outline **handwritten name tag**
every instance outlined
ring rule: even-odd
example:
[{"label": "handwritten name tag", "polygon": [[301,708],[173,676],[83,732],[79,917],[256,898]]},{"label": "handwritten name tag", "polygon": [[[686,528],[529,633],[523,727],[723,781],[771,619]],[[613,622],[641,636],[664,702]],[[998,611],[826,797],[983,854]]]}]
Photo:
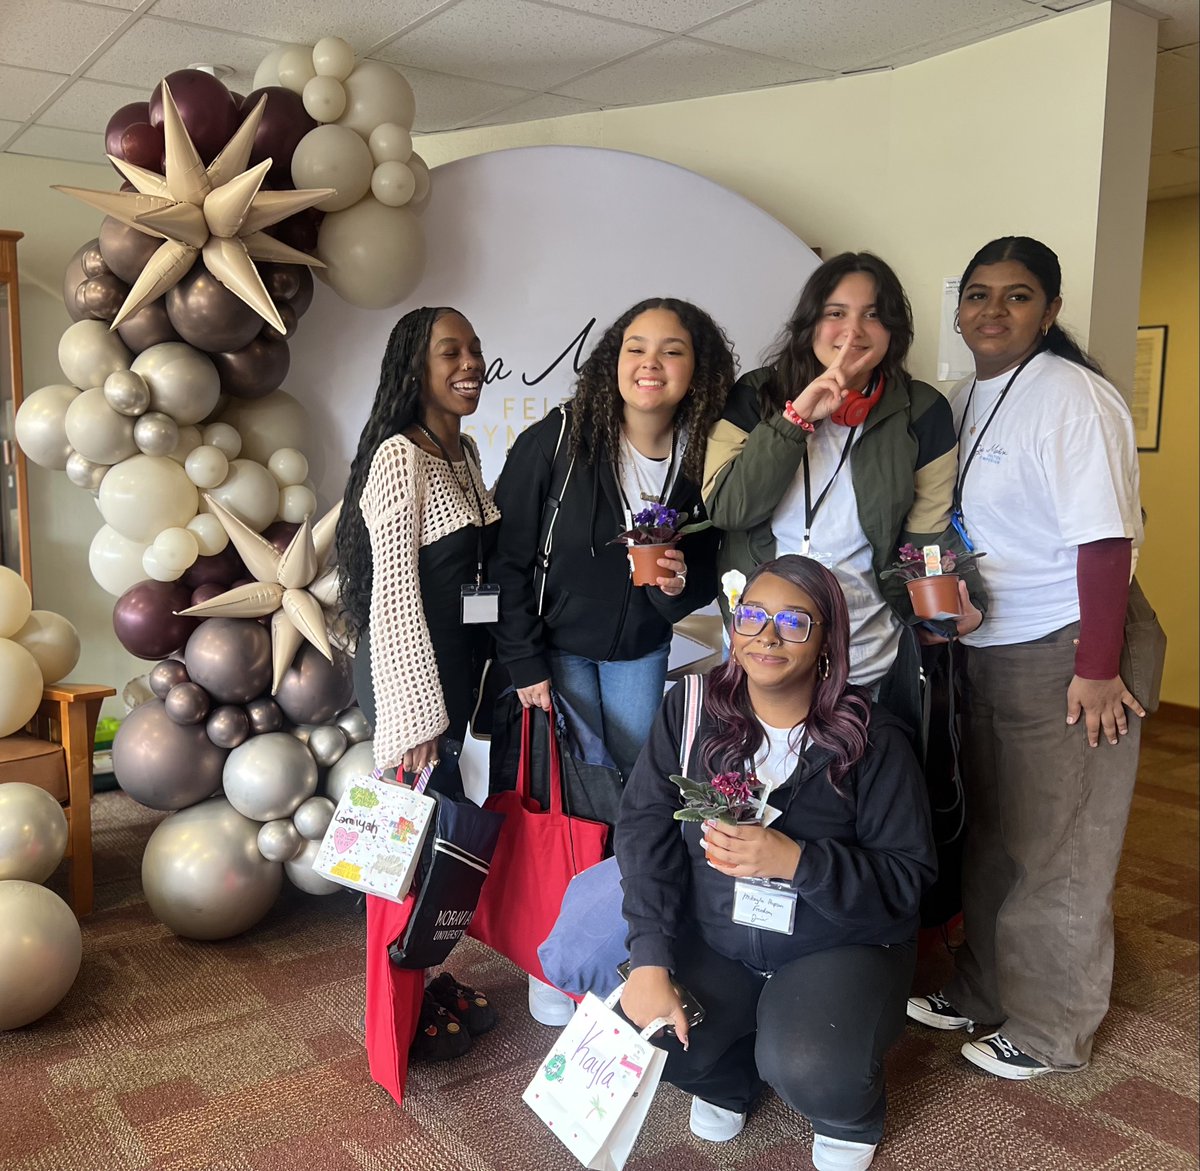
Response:
[{"label": "handwritten name tag", "polygon": [[738,879],[735,884],[732,920],[740,924],[784,934],[792,934],[798,893],[788,885],[760,879]]}]

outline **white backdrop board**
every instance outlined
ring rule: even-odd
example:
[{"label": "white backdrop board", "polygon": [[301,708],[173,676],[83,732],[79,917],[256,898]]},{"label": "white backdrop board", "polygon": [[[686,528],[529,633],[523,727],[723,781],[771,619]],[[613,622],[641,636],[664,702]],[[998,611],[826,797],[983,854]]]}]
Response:
[{"label": "white backdrop board", "polygon": [[785,321],[807,276],[819,263],[813,252],[783,225],[744,198],[690,171],[644,156],[587,147],[538,146],[467,157],[435,169],[432,201],[422,216],[428,255],[425,277],[409,302],[388,310],[353,309],[318,282],[314,302],[291,343],[291,372],[284,388],[308,407],[313,422],[312,475],[323,506],[340,496],[357,440],[377,388],[380,360],[393,323],[405,312],[420,305],[454,305],[471,320],[482,340],[490,374],[481,405],[467,426],[480,445],[487,482],[494,482],[513,437],[572,391],[575,361],[582,361],[610,322],[633,303],[650,296],[673,296],[693,301],[710,312],[731,338],[745,371],[754,367]]}]

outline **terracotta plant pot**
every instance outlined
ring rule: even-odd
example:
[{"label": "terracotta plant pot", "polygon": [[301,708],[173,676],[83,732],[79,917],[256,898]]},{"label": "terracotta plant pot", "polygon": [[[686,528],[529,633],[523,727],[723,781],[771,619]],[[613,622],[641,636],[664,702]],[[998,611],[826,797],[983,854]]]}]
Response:
[{"label": "terracotta plant pot", "polygon": [[907,580],[906,585],[914,612],[921,619],[950,619],[963,615],[958,590],[959,574],[942,574]]},{"label": "terracotta plant pot", "polygon": [[628,546],[628,552],[632,565],[632,581],[635,586],[656,586],[658,577],[669,575],[657,562],[672,545],[668,544],[638,545]]}]

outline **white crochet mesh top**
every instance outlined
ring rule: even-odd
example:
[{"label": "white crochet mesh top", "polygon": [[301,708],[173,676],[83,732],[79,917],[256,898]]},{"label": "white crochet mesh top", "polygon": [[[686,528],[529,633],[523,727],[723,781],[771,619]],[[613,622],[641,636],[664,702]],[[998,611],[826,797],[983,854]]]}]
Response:
[{"label": "white crochet mesh top", "polygon": [[399,768],[405,751],[441,734],[449,725],[430,634],[424,614],[418,576],[418,550],[467,525],[479,526],[472,480],[483,504],[486,524],[501,516],[480,476],[478,449],[465,434],[461,441],[470,458],[452,464],[427,453],[400,434],[385,441],[376,451],[359,503],[371,543],[373,568],[370,616],[372,679],[376,709],[374,756],[376,768]]}]

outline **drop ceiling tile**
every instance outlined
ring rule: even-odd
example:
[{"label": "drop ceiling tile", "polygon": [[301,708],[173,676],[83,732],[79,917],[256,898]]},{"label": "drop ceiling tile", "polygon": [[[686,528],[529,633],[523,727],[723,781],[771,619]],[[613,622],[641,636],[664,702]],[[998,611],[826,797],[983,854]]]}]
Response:
[{"label": "drop ceiling tile", "polygon": [[38,126],[34,126],[25,130],[6,150],[14,153],[92,163],[104,162],[103,134]]},{"label": "drop ceiling tile", "polygon": [[1200,39],[1200,8],[1194,0],[1152,0],[1148,6],[1156,12],[1163,13],[1168,18],[1159,22],[1158,33],[1158,44],[1160,48],[1167,49],[1196,44]]},{"label": "drop ceiling tile", "polygon": [[1151,154],[1149,172],[1149,186],[1151,190],[1195,183],[1200,175],[1200,164],[1197,160],[1178,153]]},{"label": "drop ceiling tile", "polygon": [[1195,104],[1200,96],[1200,62],[1172,52],[1158,53],[1156,66],[1154,107],[1156,111]]},{"label": "drop ceiling tile", "polygon": [[23,124],[20,122],[0,119],[0,148],[20,129]]},{"label": "drop ceiling tile", "polygon": [[1034,23],[1046,18],[1047,14],[1031,7],[1027,13],[1012,14],[984,23],[973,26],[969,29],[956,31],[931,40],[890,51],[882,58],[866,63],[862,70],[895,68],[932,58],[1026,24]]},{"label": "drop ceiling tile", "polygon": [[527,101],[499,110],[475,121],[473,125],[503,125],[568,116],[596,111],[600,107],[596,104],[552,94],[541,94]]},{"label": "drop ceiling tile", "polygon": [[696,25],[744,5],[747,0],[654,0],[653,4],[642,0],[546,0],[553,6],[673,32],[682,32]]},{"label": "drop ceiling tile", "polygon": [[397,33],[412,22],[444,5],[447,0],[361,0],[334,8],[325,0],[158,0],[151,10],[153,15],[265,38],[274,42],[312,44],[324,36],[337,35],[348,41],[360,54]]},{"label": "drop ceiling tile", "polygon": [[496,107],[513,104],[534,95],[528,90],[495,85],[431,72],[388,62],[389,66],[401,73],[413,88],[416,104],[414,130],[420,133],[431,133],[468,126]]},{"label": "drop ceiling tile", "polygon": [[608,107],[656,103],[745,90],[825,76],[821,71],[786,61],[772,59],[686,38],[680,38],[652,48],[558,88],[559,93]]},{"label": "drop ceiling tile", "polygon": [[128,103],[146,101],[149,96],[147,90],[80,78],[71,83],[64,93],[38,116],[37,125],[93,132],[103,132],[111,115],[118,109]]},{"label": "drop ceiling tile", "polygon": [[130,12],[140,7],[144,4],[145,0],[77,0],[77,2],[83,3],[95,7],[119,9]]},{"label": "drop ceiling tile", "polygon": [[1170,50],[1171,54],[1187,60],[1195,61],[1200,60],[1200,43],[1193,43]]},{"label": "drop ceiling tile", "polygon": [[550,89],[582,73],[661,39],[661,34],[604,21],[586,15],[531,3],[526,0],[463,0],[398,38],[376,54],[396,64],[411,64],[444,73],[537,91]]},{"label": "drop ceiling tile", "polygon": [[63,0],[4,0],[3,21],[0,39],[0,62],[62,73],[74,72],[108,35],[112,35],[130,15],[120,10],[73,3]]},{"label": "drop ceiling tile", "polygon": [[150,17],[143,17],[105,53],[86,70],[86,75],[94,79],[145,87],[148,92],[167,74],[197,62],[232,66],[236,72],[222,79],[230,88],[245,93],[250,86],[257,66],[274,45],[270,42]]},{"label": "drop ceiling tile", "polygon": [[962,33],[959,45],[975,39],[970,30],[977,25],[1001,21],[1018,24],[1038,19],[1044,14],[1021,0],[958,0],[950,5],[941,0],[908,0],[904,3],[882,3],[878,0],[808,0],[803,5],[791,0],[762,0],[756,5],[709,23],[692,33],[702,39],[786,59],[833,71],[855,70],[889,59],[911,46]]},{"label": "drop ceiling tile", "polygon": [[1200,145],[1200,108],[1195,103],[1173,109],[1156,111],[1154,117],[1151,149],[1154,154],[1186,150]]},{"label": "drop ceiling tile", "polygon": [[0,118],[17,120],[23,122],[68,79],[60,74],[0,65]]}]

